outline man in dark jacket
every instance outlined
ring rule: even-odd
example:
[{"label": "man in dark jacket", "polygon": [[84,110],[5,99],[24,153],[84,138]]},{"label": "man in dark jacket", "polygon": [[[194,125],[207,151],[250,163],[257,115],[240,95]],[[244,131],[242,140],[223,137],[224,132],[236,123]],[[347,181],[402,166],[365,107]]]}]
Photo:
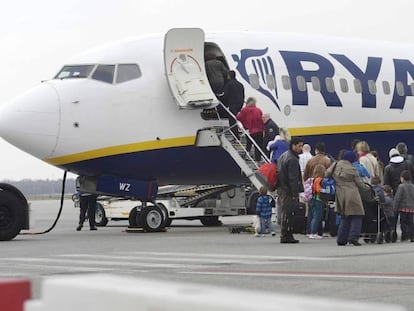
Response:
[{"label": "man in dark jacket", "polygon": [[223,88],[226,81],[228,70],[222,62],[215,57],[217,56],[213,53],[207,53],[205,57],[206,59],[205,65],[206,71],[207,76],[211,87],[213,91],[217,96],[221,96],[223,92]]},{"label": "man in dark jacket", "polygon": [[280,201],[281,213],[281,234],[280,243],[299,243],[299,240],[294,239],[293,235],[292,220],[288,213],[291,205],[299,201],[299,193],[304,191],[299,161],[299,155],[302,151],[304,140],[299,137],[292,137],[289,150],[282,154],[277,163],[278,171],[278,196]]},{"label": "man in dark jacket", "polygon": [[[395,196],[398,187],[400,183],[400,179],[402,171],[406,170],[413,176],[414,172],[414,168],[410,162],[402,157],[397,149],[393,148],[389,151],[390,163],[384,167],[384,185],[389,185],[392,189]],[[399,214],[396,210],[394,219],[395,218],[393,235],[391,238],[391,242],[396,242],[397,236],[396,230]],[[400,239],[404,240],[407,238],[403,235]]]},{"label": "man in dark jacket", "polygon": [[[229,108],[229,109],[234,116],[238,114],[243,106],[245,94],[243,84],[236,80],[236,72],[232,70],[228,72],[228,80],[224,87],[224,93],[221,99],[224,105]],[[233,132],[238,139],[239,136],[238,129],[235,125],[236,121],[232,116],[229,116],[229,122]]]}]

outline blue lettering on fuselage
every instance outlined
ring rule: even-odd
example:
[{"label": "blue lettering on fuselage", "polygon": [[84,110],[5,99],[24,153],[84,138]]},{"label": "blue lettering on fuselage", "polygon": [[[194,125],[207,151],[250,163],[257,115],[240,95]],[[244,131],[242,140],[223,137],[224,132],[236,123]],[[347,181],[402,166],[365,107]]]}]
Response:
[{"label": "blue lettering on fuselage", "polygon": [[361,83],[362,95],[362,107],[371,108],[376,108],[376,95],[369,92],[369,88],[368,81],[371,80],[376,81],[378,77],[381,68],[382,58],[374,57],[368,57],[367,67],[364,73],[351,59],[344,55],[334,54],[329,54],[333,57],[340,63],[353,75],[355,79],[359,79]]},{"label": "blue lettering on fuselage", "polygon": [[394,59],[395,77],[395,81],[399,81],[402,83],[404,90],[404,95],[399,95],[397,91],[397,84],[395,84],[393,98],[390,108],[397,109],[403,109],[405,105],[406,96],[413,96],[412,91],[408,83],[408,73],[414,79],[414,67],[412,63],[408,60],[400,59]]},{"label": "blue lettering on fuselage", "polygon": [[[320,82],[320,92],[325,101],[327,106],[343,106],[339,98],[335,92],[328,92],[326,82],[325,84],[326,78],[333,78],[335,72],[335,68],[329,60],[322,56],[314,53],[304,52],[280,51],[280,53],[284,60],[290,76],[291,77],[303,76],[306,82],[311,82],[311,77],[317,77]],[[292,81],[292,105],[308,105],[308,94],[307,87],[305,91],[300,91],[296,82],[297,81]],[[318,66],[318,70],[306,70],[302,67],[304,62],[314,63]]]},{"label": "blue lettering on fuselage", "polygon": [[[311,79],[315,77],[319,80],[320,88],[320,93],[327,107],[342,107],[343,104],[337,94],[335,90],[328,90],[326,80],[327,78],[333,79],[335,75],[335,66],[340,65],[361,83],[361,108],[377,108],[377,92],[370,91],[369,84],[370,79],[377,84],[384,58],[371,56],[367,57],[367,64],[365,69],[361,69],[355,62],[345,55],[341,54],[329,54],[333,59],[331,60],[326,57],[316,53],[297,51],[286,51],[284,50],[279,52],[284,62],[291,81],[292,105],[305,106],[309,104],[308,87],[301,91],[296,80],[298,76],[303,77],[306,84],[311,83]],[[276,69],[271,55],[267,55],[269,51],[269,47],[262,49],[244,49],[240,51],[240,57],[236,54],[231,55],[236,64],[236,69],[244,80],[250,84],[250,75],[256,75],[259,80],[259,84],[257,90],[272,101],[280,112],[280,107],[278,101],[277,84],[273,90],[268,85],[268,76],[273,76],[273,80],[277,82],[276,75]],[[395,72],[394,81],[387,81],[394,84],[393,97],[390,105],[390,109],[404,109],[407,97],[414,95],[410,84],[408,80],[409,75],[414,81],[414,65],[410,60],[404,59],[393,59],[393,63]],[[397,91],[397,81],[402,84],[403,93],[402,95],[401,90]]]}]

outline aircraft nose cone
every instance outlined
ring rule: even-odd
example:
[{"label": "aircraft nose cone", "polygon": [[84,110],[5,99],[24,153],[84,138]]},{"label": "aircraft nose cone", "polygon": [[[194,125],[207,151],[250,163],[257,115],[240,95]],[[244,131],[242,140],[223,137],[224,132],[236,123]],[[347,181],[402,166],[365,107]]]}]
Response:
[{"label": "aircraft nose cone", "polygon": [[59,131],[59,115],[60,107],[58,95],[53,86],[47,83],[42,84],[30,90],[22,95],[7,103],[0,106],[0,136],[13,145],[41,159],[48,157],[52,154],[56,145]]}]

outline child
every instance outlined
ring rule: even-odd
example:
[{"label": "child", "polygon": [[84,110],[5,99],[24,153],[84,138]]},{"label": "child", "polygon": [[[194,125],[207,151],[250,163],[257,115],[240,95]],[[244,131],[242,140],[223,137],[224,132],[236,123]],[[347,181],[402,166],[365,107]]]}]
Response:
[{"label": "child", "polygon": [[400,213],[400,222],[402,234],[401,237],[401,241],[409,240],[414,243],[414,225],[413,221],[414,209],[414,186],[411,181],[411,175],[408,170],[404,170],[401,172],[400,179],[401,183],[398,187],[395,195],[394,202],[394,210]]},{"label": "child", "polygon": [[393,206],[393,201],[392,190],[391,186],[387,185],[383,186],[384,195],[384,199],[385,201],[383,205],[383,209],[385,220],[384,232],[385,234],[385,241],[386,243],[395,242],[396,238],[394,240],[395,233],[394,235],[395,220],[395,216]]},{"label": "child", "polygon": [[[271,218],[272,214],[272,208],[271,203],[272,199],[268,194],[267,196],[267,191],[265,187],[262,186],[260,189],[260,195],[257,200],[256,209],[256,215],[259,217],[262,237],[264,237],[265,232],[267,227],[270,233],[271,232],[272,236],[275,236],[275,232],[273,226]],[[259,236],[258,232],[255,236]]]},{"label": "child", "polygon": [[310,233],[308,237],[311,239],[322,239],[322,236],[318,235],[319,228],[321,227],[323,210],[323,204],[321,199],[319,195],[321,186],[320,186],[322,179],[325,175],[326,169],[321,163],[315,166],[312,174],[313,180],[312,190],[313,196],[309,204],[311,220],[310,225]]}]

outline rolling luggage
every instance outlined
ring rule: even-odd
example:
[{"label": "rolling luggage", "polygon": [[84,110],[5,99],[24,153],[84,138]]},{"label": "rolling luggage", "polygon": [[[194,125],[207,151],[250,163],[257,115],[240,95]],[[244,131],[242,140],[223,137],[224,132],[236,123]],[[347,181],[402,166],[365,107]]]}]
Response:
[{"label": "rolling luggage", "polygon": [[296,201],[290,201],[287,211],[288,230],[294,233],[306,234],[307,219],[305,215],[306,213],[306,207],[305,203]]}]

